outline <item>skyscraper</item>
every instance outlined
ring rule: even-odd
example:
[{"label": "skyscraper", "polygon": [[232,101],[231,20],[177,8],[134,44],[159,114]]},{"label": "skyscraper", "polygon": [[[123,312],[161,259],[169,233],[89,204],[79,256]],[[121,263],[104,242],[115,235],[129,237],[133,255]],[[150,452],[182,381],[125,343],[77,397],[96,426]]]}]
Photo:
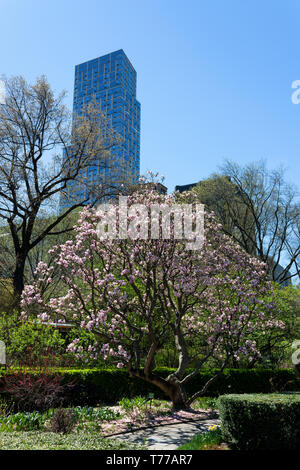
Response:
[{"label": "skyscraper", "polygon": [[[124,180],[128,183],[134,184],[138,182],[140,170],[140,104],[136,98],[136,72],[123,50],[122,49],[75,66],[75,72],[73,110],[74,114],[80,115],[83,106],[91,101],[94,97],[99,105],[99,110],[105,114],[109,123],[121,138],[121,143],[111,150],[114,164],[105,170],[101,169],[97,162],[88,168],[85,176],[87,181],[100,182],[103,177],[103,171],[106,171],[105,178],[106,183]],[[70,197],[82,199],[84,188],[75,181],[69,183],[66,195],[61,198],[60,204],[62,209],[70,206]]]}]

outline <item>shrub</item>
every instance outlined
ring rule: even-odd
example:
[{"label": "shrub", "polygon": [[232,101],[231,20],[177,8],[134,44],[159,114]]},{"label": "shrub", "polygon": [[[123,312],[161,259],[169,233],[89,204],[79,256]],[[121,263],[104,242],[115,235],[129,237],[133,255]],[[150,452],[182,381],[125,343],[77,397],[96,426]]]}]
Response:
[{"label": "shrub", "polygon": [[59,355],[59,362],[57,359],[57,364],[61,364],[63,355],[65,357],[65,341],[59,331],[50,326],[45,325],[38,321],[30,322],[21,321],[17,312],[13,312],[10,314],[0,312],[0,337],[6,344],[6,348],[7,362],[11,365],[31,365],[27,362],[38,362],[39,358],[45,356],[52,356],[52,360]]},{"label": "shrub", "polygon": [[64,353],[65,344],[64,340],[61,336],[60,332],[54,329],[49,326],[38,323],[32,324],[26,323],[22,323],[17,327],[12,329],[10,336],[10,342],[7,349],[9,363],[26,364],[28,360],[37,362],[42,356],[49,356],[54,363],[58,355],[60,356]]},{"label": "shrub", "polygon": [[[164,393],[157,388],[137,378],[131,378],[125,369],[56,369],[56,373],[61,379],[60,385],[73,385],[68,389],[64,389],[65,405],[81,405],[94,406],[100,403],[115,404],[124,397],[131,398],[138,396],[147,396],[153,392],[156,399],[165,399]],[[274,383],[276,391],[287,390],[297,390],[297,383],[295,370],[273,370],[253,369],[249,370],[237,369],[225,369],[208,391],[207,395],[214,397],[229,393],[268,393],[273,391]],[[187,386],[187,391],[190,395],[201,387],[216,373],[216,369],[202,370]],[[166,367],[157,369],[153,371],[163,377],[170,375],[174,370]],[[12,374],[13,370],[3,371],[2,375]],[[0,392],[4,390],[0,379]],[[270,381],[274,377],[273,386]]]},{"label": "shrub", "polygon": [[[98,403],[108,403],[115,404],[124,397],[131,398],[138,396],[147,396],[152,392],[159,399],[165,399],[165,394],[156,387],[137,378],[131,378],[125,369],[91,369],[89,370],[65,370],[60,372],[64,375],[64,381],[67,382],[75,378],[77,384],[72,391],[72,398],[73,402],[79,405],[84,404],[92,406]],[[295,370],[259,370],[225,369],[223,373],[218,378],[207,391],[207,395],[217,397],[220,395],[228,393],[268,393],[273,391],[272,385],[270,379],[275,378],[276,386],[276,391],[280,391],[285,388],[289,381],[288,390],[297,390],[297,384]],[[206,383],[212,376],[216,374],[216,369],[203,370],[187,384],[187,393],[192,394]],[[175,369],[165,368],[157,368],[154,372],[164,378],[171,374]]]},{"label": "shrub", "polygon": [[61,374],[55,373],[49,364],[49,358],[45,357],[41,361],[33,370],[25,366],[17,369],[8,369],[0,379],[0,387],[4,397],[9,398],[13,403],[15,408],[19,411],[26,411],[30,412],[35,410],[43,412],[49,409],[61,406],[66,402],[68,393],[75,385],[74,378],[68,381],[68,383],[63,383],[63,378]]},{"label": "shrub", "polygon": [[35,410],[40,411],[44,411],[50,408],[61,406],[64,400],[64,393],[66,386],[61,384],[61,379],[58,375],[46,374],[45,373],[41,375],[22,372],[17,372],[13,374],[5,376],[3,380],[3,392],[11,397],[17,409],[21,411],[31,411]]},{"label": "shrub", "polygon": [[65,434],[69,433],[74,429],[76,422],[76,416],[73,410],[69,409],[59,408],[53,415],[50,421],[49,427],[51,432],[61,433]]},{"label": "shrub", "polygon": [[218,405],[222,424],[222,431],[225,441],[229,443],[233,449],[246,450],[277,450],[282,449],[291,450],[295,450],[299,448],[300,436],[300,393],[285,393],[281,394],[233,394],[221,396],[218,401]]}]

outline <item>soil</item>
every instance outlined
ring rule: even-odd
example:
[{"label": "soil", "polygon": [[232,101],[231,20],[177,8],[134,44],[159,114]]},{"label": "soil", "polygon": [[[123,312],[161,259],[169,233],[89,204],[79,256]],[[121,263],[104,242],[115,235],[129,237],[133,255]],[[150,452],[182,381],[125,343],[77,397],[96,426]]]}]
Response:
[{"label": "soil", "polygon": [[[193,421],[204,420],[218,417],[215,411],[201,410],[193,410],[189,411],[183,410],[179,411],[172,411],[164,415],[154,411],[149,411],[146,413],[128,414],[119,419],[107,422],[101,423],[101,430],[104,437],[106,437],[146,428],[172,424],[178,424]],[[122,413],[121,407],[111,407],[114,411]]]}]

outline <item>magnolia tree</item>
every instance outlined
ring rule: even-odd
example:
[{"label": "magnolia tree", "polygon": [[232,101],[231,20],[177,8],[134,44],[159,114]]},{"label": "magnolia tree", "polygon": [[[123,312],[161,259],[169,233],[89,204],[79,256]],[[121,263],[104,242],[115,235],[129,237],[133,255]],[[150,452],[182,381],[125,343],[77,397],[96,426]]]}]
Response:
[{"label": "magnolia tree", "polygon": [[[127,367],[129,373],[159,387],[172,401],[175,408],[189,407],[196,398],[203,395],[233,357],[237,361],[244,356],[251,358],[260,355],[254,339],[255,333],[273,328],[284,328],[283,324],[276,320],[276,304],[272,301],[265,302],[266,294],[269,300],[272,287],[267,280],[264,263],[251,257],[223,233],[212,214],[205,214],[204,241],[198,249],[188,250],[184,239],[176,238],[174,229],[175,211],[171,217],[169,238],[164,231],[166,221],[159,210],[156,221],[153,217],[153,205],[176,210],[180,212],[180,206],[173,195],[159,195],[154,192],[133,194],[127,198],[126,226],[131,229],[131,238],[120,234],[120,220],[117,207],[107,206],[106,211],[86,208],[82,212],[77,226],[75,239],[53,248],[61,276],[61,282],[65,289],[59,297],[43,298],[42,294],[45,283],[51,283],[53,267],[40,263],[38,267],[38,282],[24,288],[22,304],[23,316],[36,315],[44,322],[51,320],[72,323],[95,334],[95,341],[85,351],[77,338],[67,348],[81,357],[87,353],[94,359],[99,355],[115,359],[117,367]],[[178,366],[175,372],[164,378],[154,373],[156,354],[171,340],[177,353]],[[221,365],[219,372],[191,396],[187,396],[185,386],[211,358],[217,358]],[[150,238],[151,230],[158,221],[160,229],[159,236]],[[109,221],[113,220],[115,215],[116,225],[113,229]],[[105,227],[104,220],[109,222]]]}]

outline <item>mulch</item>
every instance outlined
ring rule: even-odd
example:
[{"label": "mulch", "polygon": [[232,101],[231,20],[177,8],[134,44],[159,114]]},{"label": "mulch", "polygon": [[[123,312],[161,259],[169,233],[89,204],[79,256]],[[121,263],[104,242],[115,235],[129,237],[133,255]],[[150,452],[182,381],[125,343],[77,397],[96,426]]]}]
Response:
[{"label": "mulch", "polygon": [[[212,410],[182,410],[171,412],[166,415],[150,414],[147,416],[140,416],[132,417],[126,416],[119,419],[107,422],[101,424],[101,432],[104,437],[109,437],[154,427],[166,425],[187,423],[190,422],[212,419],[216,419],[218,416],[217,412]],[[113,407],[114,411],[118,411],[117,407]]]}]

